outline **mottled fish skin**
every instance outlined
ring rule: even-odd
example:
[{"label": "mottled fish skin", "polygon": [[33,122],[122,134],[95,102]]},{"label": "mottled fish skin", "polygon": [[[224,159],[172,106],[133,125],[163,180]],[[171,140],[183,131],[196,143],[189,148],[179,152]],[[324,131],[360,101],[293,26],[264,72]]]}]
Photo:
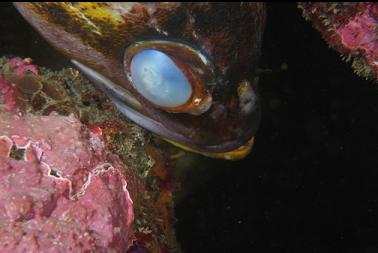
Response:
[{"label": "mottled fish skin", "polygon": [[[37,30],[56,48],[68,57],[97,73],[103,78],[120,87],[136,102],[133,106],[119,98],[118,92],[107,92],[121,111],[127,111],[126,115],[139,124],[168,140],[186,149],[209,156],[232,159],[244,157],[251,148],[260,116],[260,110],[256,88],[257,82],[256,70],[260,53],[262,37],[265,20],[265,6],[261,3],[89,3],[61,3],[15,3],[16,7],[29,23]],[[205,55],[211,63],[215,78],[215,83],[207,83],[206,88],[212,93],[212,103],[210,109],[201,115],[194,115],[186,113],[170,113],[156,107],[140,95],[129,82],[125,74],[124,59],[125,49],[137,41],[159,40],[186,44]]]}]

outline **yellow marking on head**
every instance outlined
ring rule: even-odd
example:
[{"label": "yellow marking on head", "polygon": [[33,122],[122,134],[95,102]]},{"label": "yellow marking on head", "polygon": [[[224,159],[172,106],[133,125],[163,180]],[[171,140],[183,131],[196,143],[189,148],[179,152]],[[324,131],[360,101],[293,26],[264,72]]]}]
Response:
[{"label": "yellow marking on head", "polygon": [[103,32],[107,32],[101,30],[102,26],[101,23],[105,22],[114,26],[118,26],[124,22],[124,20],[122,17],[123,14],[128,12],[130,8],[130,3],[122,3],[110,5],[106,3],[88,2],[75,2],[71,3],[65,2],[56,2],[48,4],[59,6],[63,9],[72,17],[78,20],[81,20],[81,24],[86,24],[93,32],[101,36]]},{"label": "yellow marking on head", "polygon": [[[117,9],[113,8],[105,3],[89,2],[76,2],[78,3],[74,3],[74,5],[78,10],[80,12],[84,13],[88,18],[92,19],[105,20],[105,19],[109,21],[115,25],[117,25],[123,22],[121,8]],[[123,9],[123,13],[125,9],[128,10],[128,8]],[[115,6],[117,5],[113,5],[113,7]]]}]

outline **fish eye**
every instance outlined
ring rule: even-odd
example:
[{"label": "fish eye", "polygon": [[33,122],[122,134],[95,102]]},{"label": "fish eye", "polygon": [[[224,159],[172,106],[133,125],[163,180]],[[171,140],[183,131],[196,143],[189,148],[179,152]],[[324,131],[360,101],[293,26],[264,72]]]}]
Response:
[{"label": "fish eye", "polygon": [[169,56],[159,50],[151,49],[147,49],[140,51],[132,57],[130,64],[130,72],[132,80],[132,84],[137,91],[144,97],[151,102],[156,105],[164,107],[176,107],[185,104],[190,98],[192,94],[192,89],[191,85],[183,73]]},{"label": "fish eye", "polygon": [[186,44],[172,41],[158,40],[150,41],[138,41],[126,48],[124,58],[124,68],[126,76],[134,90],[148,102],[157,108],[169,112],[199,115],[205,112],[211,107],[212,101],[212,93],[211,89],[215,79],[214,74],[214,68],[212,62],[198,50]]}]

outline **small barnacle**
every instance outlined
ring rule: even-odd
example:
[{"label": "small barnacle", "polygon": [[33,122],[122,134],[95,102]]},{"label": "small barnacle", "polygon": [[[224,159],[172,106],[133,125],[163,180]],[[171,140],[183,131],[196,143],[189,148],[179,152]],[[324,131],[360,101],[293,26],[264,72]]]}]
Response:
[{"label": "small barnacle", "polygon": [[76,109],[72,103],[68,102],[64,102],[62,103],[54,103],[47,106],[43,109],[42,114],[44,115],[48,115],[52,112],[54,111],[60,113],[58,114],[63,115],[67,116],[73,113],[73,114],[77,115]]},{"label": "small barnacle", "polygon": [[26,148],[20,148],[16,146],[18,145],[13,145],[11,149],[11,151],[9,155],[9,157],[18,161],[23,160],[25,160],[26,150]]},{"label": "small barnacle", "polygon": [[51,169],[49,173],[49,175],[57,178],[61,178],[62,177],[59,172],[53,169]]},{"label": "small barnacle", "polygon": [[46,103],[47,102],[45,97],[40,94],[42,93],[36,93],[32,98],[30,103],[33,109],[36,111],[42,110]]},{"label": "small barnacle", "polygon": [[48,96],[54,100],[63,100],[67,95],[64,89],[59,83],[60,82],[54,82],[54,80],[49,80],[49,82],[44,82],[43,88],[43,92]]},{"label": "small barnacle", "polygon": [[12,75],[9,80],[16,84],[16,88],[19,92],[30,95],[36,93],[41,90],[43,86],[41,82],[33,75],[28,75],[18,76]]}]

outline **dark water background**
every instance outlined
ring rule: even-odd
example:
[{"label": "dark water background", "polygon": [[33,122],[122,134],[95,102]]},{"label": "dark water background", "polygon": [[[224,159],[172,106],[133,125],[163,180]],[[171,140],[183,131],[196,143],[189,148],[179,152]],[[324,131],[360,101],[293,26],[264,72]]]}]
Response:
[{"label": "dark water background", "polygon": [[[342,61],[336,52],[328,48],[317,32],[301,16],[295,4],[268,4],[268,19],[263,48],[262,67],[278,70],[283,63],[288,66],[287,71],[277,71],[261,76],[260,89],[263,106],[262,120],[253,151],[246,160],[235,162],[211,160],[212,169],[217,171],[213,176],[180,202],[175,210],[178,218],[177,235],[186,253],[215,252],[311,252],[315,253],[338,252],[378,253],[378,85],[365,81],[354,75],[350,66]],[[35,33],[10,4],[0,4],[0,55],[28,56],[34,59],[36,64],[52,67],[59,67],[67,61]]]},{"label": "dark water background", "polygon": [[300,10],[293,4],[268,4],[268,16],[263,48],[262,67],[277,69],[284,63],[288,66],[287,71],[262,76],[260,86],[263,107],[261,126],[257,134],[254,149],[247,159],[239,162],[215,161],[213,166],[219,173],[181,203],[177,208],[178,226],[178,236],[187,252],[232,252],[283,253],[299,252],[306,253],[351,252],[378,253],[378,85],[365,81],[353,74],[350,66],[341,60],[338,54],[329,48],[310,24],[302,18]]}]

